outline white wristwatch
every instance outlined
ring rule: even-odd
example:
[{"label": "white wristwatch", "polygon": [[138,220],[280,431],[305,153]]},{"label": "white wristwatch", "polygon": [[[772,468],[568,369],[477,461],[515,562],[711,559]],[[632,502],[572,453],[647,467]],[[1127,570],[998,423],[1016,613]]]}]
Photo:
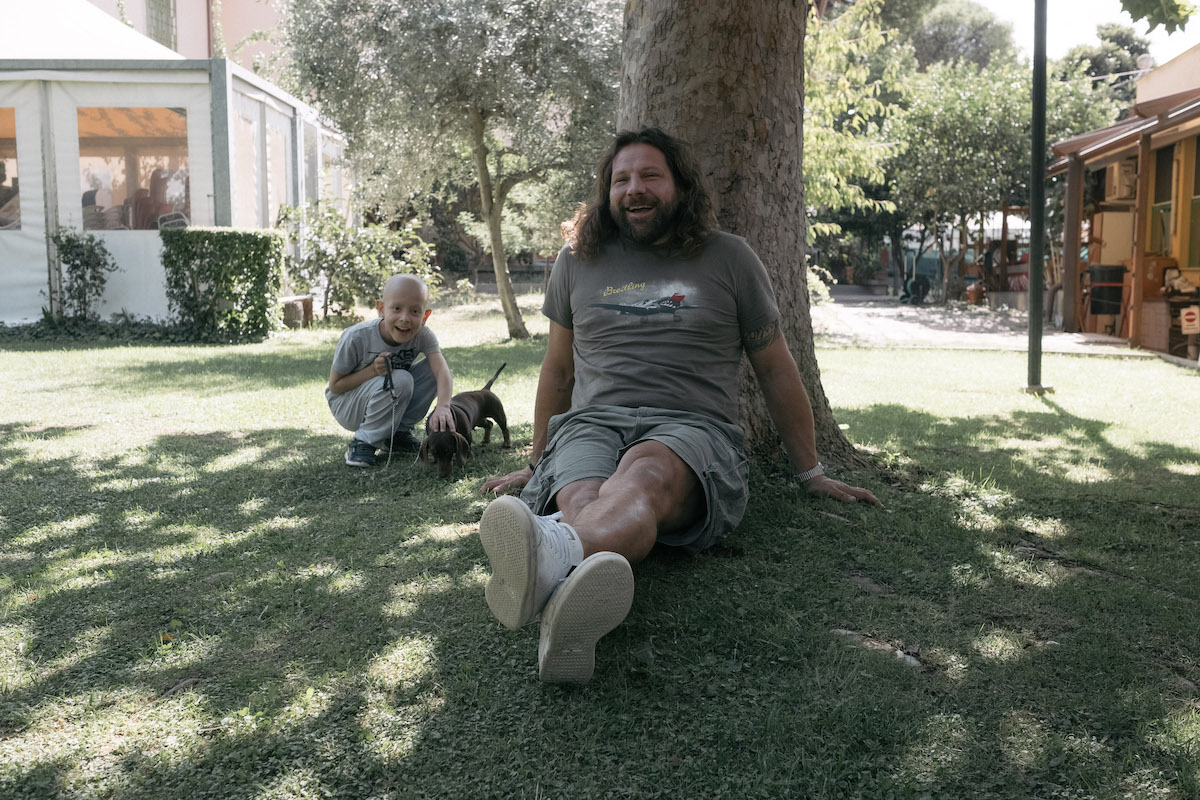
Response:
[{"label": "white wristwatch", "polygon": [[819,460],[818,463],[812,468],[799,474],[796,478],[802,483],[806,483],[817,477],[825,474],[824,466]]}]

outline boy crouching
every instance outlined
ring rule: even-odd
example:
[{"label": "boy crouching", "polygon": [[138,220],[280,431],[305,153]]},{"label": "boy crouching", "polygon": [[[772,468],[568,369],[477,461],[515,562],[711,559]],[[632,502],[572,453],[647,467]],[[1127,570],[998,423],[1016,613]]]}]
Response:
[{"label": "boy crouching", "polygon": [[[345,464],[357,467],[373,466],[377,450],[417,452],[421,444],[411,433],[436,395],[437,403],[428,425],[434,431],[454,429],[449,403],[453,392],[453,377],[432,330],[424,326],[432,310],[427,307],[428,287],[420,277],[398,273],[387,280],[382,297],[376,304],[379,319],[362,322],[343,331],[333,358],[326,395],[331,410],[338,423],[355,434],[345,453]],[[425,359],[414,363],[421,353]]]}]

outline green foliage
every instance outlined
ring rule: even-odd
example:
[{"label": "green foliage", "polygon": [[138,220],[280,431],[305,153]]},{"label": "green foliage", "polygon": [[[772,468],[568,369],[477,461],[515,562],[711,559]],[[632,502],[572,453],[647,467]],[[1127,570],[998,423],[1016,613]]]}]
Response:
[{"label": "green foliage", "polygon": [[[927,72],[912,76],[909,107],[888,121],[887,132],[906,145],[903,153],[890,164],[897,206],[906,220],[935,228],[967,215],[998,208],[1003,204],[1022,205],[1027,203],[1031,159],[1027,135],[1031,124],[1031,78],[1028,69],[1012,63],[983,69],[967,64],[933,64]],[[1102,88],[1096,89],[1086,75],[1075,70],[1047,86],[1047,143],[1108,124],[1115,117],[1116,105]]]},{"label": "green foliage", "polygon": [[919,67],[924,70],[934,63],[972,63],[981,68],[1016,60],[1016,50],[1012,36],[1012,25],[999,21],[987,8],[969,0],[950,0],[936,4],[925,16],[920,30],[911,40]]},{"label": "green foliage", "polygon": [[[523,180],[538,179],[555,169],[588,173],[615,113],[621,15],[616,0],[520,0],[504,3],[452,0],[436,3],[403,3],[386,0],[290,0],[285,32],[298,78],[349,138],[348,154],[366,177],[365,201],[387,209],[404,207],[412,196],[423,194],[448,175],[467,176],[481,187],[474,159],[478,147],[485,147],[494,200]],[[481,124],[482,140],[475,136],[475,124]]]},{"label": "green foliage", "polygon": [[[590,186],[585,186],[571,173],[556,170],[543,180],[526,182],[514,187],[510,194],[502,215],[502,239],[506,257],[510,259],[522,253],[555,254],[563,246],[562,222],[571,218],[580,199],[589,195]],[[477,241],[484,252],[490,253],[492,247],[486,222],[473,213],[464,211],[459,214],[458,221],[462,228]]]},{"label": "green foliage", "polygon": [[[432,3],[385,0],[290,0],[285,23],[297,79],[348,136],[348,155],[365,177],[363,201],[388,213],[430,193],[434,187],[472,184],[480,199],[479,217],[499,224],[488,228],[488,250],[499,255],[513,249],[491,235],[504,227],[501,215],[514,188],[526,182],[543,182],[560,172],[586,177],[605,144],[615,116],[621,18],[618,0],[512,0],[505,3],[453,0]],[[509,303],[510,333],[519,338],[528,335],[515,303]],[[496,260],[502,300],[508,288],[503,257]]]},{"label": "green foliage", "polygon": [[1052,73],[1057,80],[1067,79],[1080,69],[1090,77],[1103,79],[1103,85],[1107,86],[1113,99],[1125,107],[1131,105],[1135,99],[1138,70],[1137,61],[1139,57],[1149,53],[1149,40],[1136,34],[1132,27],[1116,24],[1097,25],[1097,43],[1081,44],[1071,48],[1059,62],[1053,66]]},{"label": "green foliage", "polygon": [[39,321],[21,325],[6,325],[0,322],[0,339],[9,344],[17,342],[56,341],[72,341],[85,342],[93,346],[109,343],[157,343],[190,341],[186,332],[176,326],[159,323],[145,318],[139,319],[123,313],[113,315],[111,320],[59,320],[47,313]]},{"label": "green foliage", "polygon": [[807,288],[811,305],[818,305],[831,302],[832,298],[829,288],[835,280],[832,274],[822,266],[810,263],[807,268],[806,273]]},{"label": "green foliage", "polygon": [[1187,0],[1121,0],[1123,7],[1135,22],[1145,19],[1149,24],[1149,29],[1153,30],[1159,25],[1163,25],[1167,32],[1171,33],[1183,27],[1197,11],[1196,4]]},{"label": "green foliage", "polygon": [[65,316],[74,321],[93,321],[99,318],[95,305],[103,295],[108,273],[115,272],[118,268],[102,240],[92,234],[67,228],[60,228],[53,233],[51,238],[63,267],[62,298]]},{"label": "green foliage", "polygon": [[391,275],[401,272],[414,274],[424,279],[434,295],[441,280],[432,262],[433,248],[417,235],[415,220],[411,220],[399,231],[383,225],[353,226],[335,204],[319,202],[300,208],[286,207],[281,216],[281,224],[286,226],[291,241],[298,245],[299,256],[289,258],[288,274],[301,289],[321,292],[322,317],[348,311],[355,303],[373,305],[382,297],[383,285]]},{"label": "green foliage", "polygon": [[909,106],[892,121],[891,133],[906,145],[904,153],[892,163],[896,202],[908,217],[930,226],[943,225],[957,217],[998,206],[1016,192],[1028,160],[1027,145],[1028,125],[1021,122],[1029,116],[1027,80],[1023,69],[1009,65],[983,71],[971,63],[953,64],[937,63],[911,79]]},{"label": "green foliage", "polygon": [[805,46],[806,75],[805,84],[804,168],[805,202],[811,213],[807,231],[810,245],[819,237],[840,234],[841,228],[829,216],[845,210],[869,212],[892,211],[892,203],[869,197],[863,185],[884,181],[883,163],[896,151],[896,144],[881,136],[881,124],[896,108],[881,101],[881,93],[897,89],[902,61],[892,61],[880,76],[873,73],[871,60],[886,46],[889,35],[878,23],[883,0],[863,0],[833,20],[810,19]]},{"label": "green foliage", "polygon": [[285,241],[278,232],[219,228],[161,229],[162,255],[168,302],[181,330],[192,340],[225,342],[262,339],[279,326],[277,301],[282,275]]}]

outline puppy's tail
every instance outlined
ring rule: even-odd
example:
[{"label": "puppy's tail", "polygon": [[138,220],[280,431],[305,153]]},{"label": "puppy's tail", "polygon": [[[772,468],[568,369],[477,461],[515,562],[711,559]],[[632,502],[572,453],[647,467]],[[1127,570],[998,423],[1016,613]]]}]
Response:
[{"label": "puppy's tail", "polygon": [[490,380],[484,385],[483,390],[485,391],[489,390],[500,373],[506,366],[506,361],[500,365],[500,366]]}]

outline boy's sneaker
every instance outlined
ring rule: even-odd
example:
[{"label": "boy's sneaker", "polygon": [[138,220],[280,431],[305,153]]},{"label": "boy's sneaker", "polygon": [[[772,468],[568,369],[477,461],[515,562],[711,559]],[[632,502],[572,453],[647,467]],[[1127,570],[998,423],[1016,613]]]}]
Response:
[{"label": "boy's sneaker", "polygon": [[504,496],[491,501],[480,519],[480,538],[490,562],[492,574],[485,590],[485,597],[492,614],[507,628],[516,629],[531,621],[543,608],[552,593],[575,565],[583,561],[583,545],[572,526],[557,521],[560,516],[537,516],[516,496]]},{"label": "boy's sneaker", "polygon": [[376,452],[376,448],[372,445],[361,440],[353,439],[347,449],[345,456],[345,464],[356,467],[369,467],[374,466],[376,460],[375,456]]},{"label": "boy's sneaker", "polygon": [[416,453],[420,451],[421,447],[421,441],[415,438],[409,430],[394,432],[385,448],[392,452],[403,453]]},{"label": "boy's sneaker", "polygon": [[630,610],[634,592],[634,580],[629,562],[621,555],[611,552],[598,552],[587,558],[576,567],[553,594],[542,613],[539,649],[539,676],[542,681],[557,683],[586,683],[594,674],[596,642],[622,622]]}]

